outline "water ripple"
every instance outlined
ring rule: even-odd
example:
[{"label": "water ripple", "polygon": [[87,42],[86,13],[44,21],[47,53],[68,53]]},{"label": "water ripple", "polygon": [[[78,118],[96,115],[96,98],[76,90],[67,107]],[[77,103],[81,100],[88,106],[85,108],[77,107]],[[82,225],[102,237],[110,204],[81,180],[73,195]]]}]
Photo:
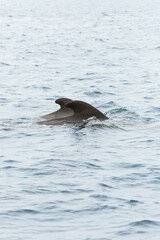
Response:
[{"label": "water ripple", "polygon": [[[40,1],[16,0],[1,0],[0,69],[0,157],[1,161],[0,170],[0,239],[15,240],[37,239],[42,240],[62,239],[67,240],[79,239],[86,240],[117,240],[150,239],[159,240],[160,232],[159,214],[160,202],[159,192],[160,188],[160,139],[159,135],[160,117],[159,94],[160,90],[159,71],[159,19],[160,5],[158,0],[129,1],[123,0],[106,1],[102,0],[68,1]],[[40,126],[36,123],[43,114],[58,110],[54,100],[61,97],[83,100],[91,104],[107,115],[110,119],[102,122],[94,118],[89,119],[82,124],[59,126]]]},{"label": "water ripple", "polygon": [[146,228],[150,227],[155,226],[160,226],[160,222],[156,221],[149,220],[145,219],[145,220],[138,221],[130,223],[129,226],[138,227],[148,227]]}]

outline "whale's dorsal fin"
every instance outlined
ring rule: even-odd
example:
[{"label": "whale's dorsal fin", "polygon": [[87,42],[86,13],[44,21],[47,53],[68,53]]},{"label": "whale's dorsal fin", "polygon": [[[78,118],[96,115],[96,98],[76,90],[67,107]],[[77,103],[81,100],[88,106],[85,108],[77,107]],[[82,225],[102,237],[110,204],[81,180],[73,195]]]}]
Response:
[{"label": "whale's dorsal fin", "polygon": [[73,115],[74,113],[75,112],[71,109],[66,107],[66,104],[72,101],[71,99],[65,98],[60,98],[55,101],[55,102],[60,105],[60,109],[59,110],[46,115],[41,116],[41,118],[43,118],[49,120],[59,119],[68,117]]},{"label": "whale's dorsal fin", "polygon": [[85,119],[92,117],[95,117],[99,119],[108,119],[104,114],[91,105],[87,103],[82,101],[79,101],[75,100],[77,101],[72,101],[66,104],[67,109],[68,108],[70,108],[74,111],[75,115],[78,115],[83,116],[84,120]]},{"label": "whale's dorsal fin", "polygon": [[60,98],[56,100],[55,99],[55,103],[59,104],[61,107],[61,108],[65,107],[67,103],[71,102],[73,100],[66,98]]}]

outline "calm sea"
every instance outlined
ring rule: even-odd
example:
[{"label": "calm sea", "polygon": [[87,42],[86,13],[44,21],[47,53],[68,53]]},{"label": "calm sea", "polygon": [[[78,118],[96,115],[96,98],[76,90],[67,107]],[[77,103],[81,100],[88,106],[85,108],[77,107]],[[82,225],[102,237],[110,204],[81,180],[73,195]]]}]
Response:
[{"label": "calm sea", "polygon": [[[160,240],[160,235],[160,0],[120,0],[6,0],[0,0],[0,240],[7,240],[145,240]],[[40,126],[36,124],[39,116],[58,110],[58,106],[54,101],[59,97],[64,97],[86,101],[94,106],[108,116],[110,120],[102,123],[93,119],[85,126]]]}]

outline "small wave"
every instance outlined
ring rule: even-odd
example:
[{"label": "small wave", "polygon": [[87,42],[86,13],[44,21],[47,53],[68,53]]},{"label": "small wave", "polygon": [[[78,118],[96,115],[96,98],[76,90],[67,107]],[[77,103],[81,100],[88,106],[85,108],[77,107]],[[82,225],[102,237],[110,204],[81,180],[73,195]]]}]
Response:
[{"label": "small wave", "polygon": [[87,168],[94,169],[102,169],[102,167],[95,164],[86,162],[87,163],[83,163],[85,164]]},{"label": "small wave", "polygon": [[4,167],[1,168],[5,170],[8,169],[16,169],[16,167],[12,166],[6,166]]},{"label": "small wave", "polygon": [[106,205],[101,205],[97,207],[92,207],[88,208],[90,207],[86,208],[77,210],[69,209],[68,209],[63,212],[76,213],[81,213],[88,214],[92,214],[96,212],[103,211],[107,209],[108,210],[113,210],[117,209],[117,207]]},{"label": "small wave", "polygon": [[105,12],[100,13],[104,16],[109,16],[109,14]]},{"label": "small wave", "polygon": [[95,198],[99,200],[99,199],[104,200],[105,200],[105,201],[109,199],[109,197],[105,195],[98,194],[94,194],[89,197]]},{"label": "small wave", "polygon": [[117,198],[115,199],[119,202],[121,202],[134,206],[138,204],[143,203],[139,201],[134,199],[129,200],[125,198]]},{"label": "small wave", "polygon": [[115,123],[118,122],[121,126],[125,128],[126,127],[133,126],[141,124],[149,124],[153,122],[153,118],[140,116],[140,115],[133,111],[131,111],[124,107],[120,107],[118,108],[112,109],[107,112],[106,115],[111,119],[112,117],[112,122],[116,121],[115,122]]},{"label": "small wave", "polygon": [[143,220],[139,221],[133,222],[129,224],[130,226],[139,227],[146,227],[155,226],[159,226],[160,224],[160,222],[149,220]]},{"label": "small wave", "polygon": [[86,75],[89,76],[93,76],[97,73],[91,72],[87,72]]},{"label": "small wave", "polygon": [[85,92],[84,94],[88,96],[95,96],[104,94],[100,91],[94,91],[90,92]]},{"label": "small wave", "polygon": [[[70,190],[63,190],[57,191],[64,194],[71,194],[72,196],[73,192],[76,193],[90,193],[94,191],[87,189],[82,189],[76,188],[78,189]],[[69,188],[69,185],[68,186]]]},{"label": "small wave", "polygon": [[[10,119],[2,119],[0,125],[0,130],[3,131],[12,131],[16,129],[28,129],[32,127],[37,127],[37,126],[32,119],[26,118],[21,118],[17,119],[14,119],[16,120]],[[32,135],[31,133],[30,135]]]},{"label": "small wave", "polygon": [[112,49],[117,50],[125,50],[127,49],[120,47],[122,48],[118,47],[112,47]]},{"label": "small wave", "polygon": [[31,209],[19,209],[17,210],[10,210],[6,212],[2,212],[0,215],[6,215],[11,216],[9,215],[15,216],[27,214],[36,215],[34,214],[38,214],[41,212]]},{"label": "small wave", "polygon": [[160,113],[160,107],[152,107],[150,112],[156,112]]},{"label": "small wave", "polygon": [[121,107],[119,108],[113,109],[109,111],[109,114],[119,114],[128,112],[130,111],[125,108],[126,107]]},{"label": "small wave", "polygon": [[101,122],[103,121],[101,121],[94,117],[93,117],[89,119],[85,121],[84,120],[84,125],[88,127],[95,128],[99,128],[97,129],[101,128],[103,129],[107,128],[112,129],[116,129],[125,131],[125,129],[123,127],[119,126],[119,124],[114,121],[110,120],[111,119]]},{"label": "small wave", "polygon": [[99,185],[105,188],[109,188],[112,189],[113,187],[107,184],[101,183],[99,183]]},{"label": "small wave", "polygon": [[43,194],[51,194],[54,192],[48,189],[40,188],[37,189],[35,190],[36,189],[30,190],[22,190],[23,193],[32,194],[30,195]]},{"label": "small wave", "polygon": [[135,168],[139,168],[146,167],[142,164],[140,164],[136,163],[138,164],[124,163],[120,163],[119,166],[120,167],[128,169],[132,168],[130,169]]},{"label": "small wave", "polygon": [[36,176],[42,176],[53,175],[54,171],[52,170],[48,170],[44,172],[37,172],[32,175]]},{"label": "small wave", "polygon": [[0,103],[4,103],[8,102],[8,99],[4,97],[0,97]]},{"label": "small wave", "polygon": [[[8,163],[18,163],[18,161],[12,160],[6,160],[3,162]],[[2,157],[1,155],[0,157]]]},{"label": "small wave", "polygon": [[145,117],[141,118],[141,121],[145,124],[149,124],[154,122],[154,119],[149,117]]},{"label": "small wave", "polygon": [[110,101],[106,104],[109,106],[113,106],[112,107],[117,105],[114,101]]},{"label": "small wave", "polygon": [[129,203],[127,204],[134,206],[132,205],[136,205],[141,202],[137,201],[138,200],[131,200],[127,202]]},{"label": "small wave", "polygon": [[119,236],[123,236],[132,234],[131,230],[124,230],[122,231],[118,231],[117,234]]},{"label": "small wave", "polygon": [[0,65],[5,66],[10,66],[10,64],[4,62],[0,62]]},{"label": "small wave", "polygon": [[101,38],[95,38],[95,40],[101,42],[105,43],[105,40]]}]

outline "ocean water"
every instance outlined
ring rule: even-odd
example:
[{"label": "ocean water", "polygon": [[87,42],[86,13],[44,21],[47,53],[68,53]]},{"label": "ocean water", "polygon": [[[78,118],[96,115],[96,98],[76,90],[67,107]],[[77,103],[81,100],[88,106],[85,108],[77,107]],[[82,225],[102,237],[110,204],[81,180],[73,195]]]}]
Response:
[{"label": "ocean water", "polygon": [[[0,207],[0,239],[5,240],[61,240],[129,240],[160,239],[160,63],[160,0],[120,0],[31,0],[0,0]],[[64,97],[86,101],[100,110],[111,119],[102,123],[94,119],[89,120],[85,126],[75,125],[53,126],[40,126],[36,123],[40,116],[57,110],[58,106],[54,101],[60,97]]]}]

